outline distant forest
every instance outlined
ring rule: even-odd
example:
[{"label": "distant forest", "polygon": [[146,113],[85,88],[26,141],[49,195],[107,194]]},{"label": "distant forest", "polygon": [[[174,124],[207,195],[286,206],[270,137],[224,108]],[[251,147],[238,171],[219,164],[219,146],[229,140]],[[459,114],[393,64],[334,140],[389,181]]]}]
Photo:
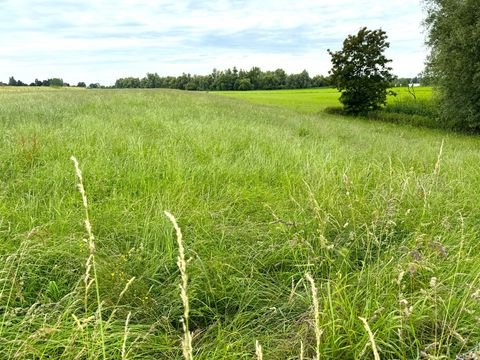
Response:
[{"label": "distant forest", "polygon": [[234,90],[262,90],[285,89],[298,89],[329,86],[330,84],[329,78],[319,75],[311,78],[306,70],[296,74],[288,74],[282,69],[278,69],[274,71],[263,71],[257,67],[253,67],[250,71],[238,70],[235,66],[234,68],[221,71],[214,69],[212,73],[208,75],[193,75],[184,73],[180,76],[176,77],[173,76],[161,77],[156,73],[149,73],[141,79],[132,77],[123,78],[116,80],[114,88],[166,88],[186,90],[212,91],[217,90],[225,91]]},{"label": "distant forest", "polygon": [[[34,79],[36,80],[29,84],[25,83],[20,80],[16,80],[15,77],[11,76],[7,84],[0,82],[0,86],[23,86],[42,87],[42,86],[46,87],[50,86],[51,87],[67,87],[71,86],[68,82],[64,82],[62,78],[52,78],[45,80]],[[80,87],[87,87],[84,82],[80,82],[75,86]],[[100,87],[100,84],[90,84],[89,87],[96,88]]]},{"label": "distant forest", "polygon": [[[197,91],[222,91],[237,90],[241,91],[254,90],[299,89],[315,88],[333,86],[329,76],[316,75],[312,78],[306,70],[296,74],[288,74],[282,69],[278,69],[274,71],[263,71],[258,67],[254,67],[248,71],[235,68],[222,71],[213,70],[211,74],[205,75],[193,75],[184,73],[179,76],[160,76],[156,73],[148,73],[142,78],[132,77],[118,78],[113,86],[103,86],[98,83],[92,83],[87,86],[84,82],[79,82],[76,87],[101,88],[164,88]],[[0,82],[0,85],[19,86],[52,86],[56,87],[71,86],[60,78],[56,78],[45,80],[36,80],[29,85],[11,76],[7,85]],[[422,81],[417,77],[413,78],[398,78],[392,86],[406,86],[411,83],[417,83]]]}]

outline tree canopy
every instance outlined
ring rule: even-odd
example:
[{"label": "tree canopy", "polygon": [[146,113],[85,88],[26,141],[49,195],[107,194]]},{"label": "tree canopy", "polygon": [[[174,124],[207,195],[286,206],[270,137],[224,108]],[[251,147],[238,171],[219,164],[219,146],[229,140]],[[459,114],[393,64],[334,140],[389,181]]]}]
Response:
[{"label": "tree canopy", "polygon": [[383,53],[389,47],[386,32],[380,29],[376,30],[370,30],[365,27],[360,29],[356,35],[350,35],[344,40],[342,50],[334,52],[328,49],[333,66],[330,72],[332,81],[341,93],[340,101],[343,103],[345,112],[353,114],[365,113],[371,110],[375,110],[386,103],[387,90],[392,84],[394,77],[391,73],[392,68],[387,65],[391,62]]},{"label": "tree canopy", "polygon": [[473,131],[480,132],[480,8],[478,0],[425,0],[427,15],[425,23],[428,32],[427,43],[431,47],[431,52],[427,65],[427,71],[433,78],[434,83],[438,86],[440,99],[439,104],[441,108],[442,120],[450,127]]}]

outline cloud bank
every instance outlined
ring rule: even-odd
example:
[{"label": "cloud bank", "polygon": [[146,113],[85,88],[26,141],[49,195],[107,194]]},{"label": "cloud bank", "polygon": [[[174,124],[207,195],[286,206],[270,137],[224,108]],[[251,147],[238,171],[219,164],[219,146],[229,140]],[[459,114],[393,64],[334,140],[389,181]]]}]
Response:
[{"label": "cloud bank", "polygon": [[413,76],[422,70],[426,52],[421,24],[423,15],[420,0],[338,0],[334,1],[318,0],[213,0],[209,1],[177,0],[124,0],[120,1],[106,0],[61,1],[45,0],[0,0],[0,80],[5,81],[12,75],[26,82],[38,78],[62,77],[69,82],[100,82],[107,85],[124,76],[142,76],[147,72],[157,72],[161,75],[178,75],[184,72],[207,74],[214,68],[222,69],[235,66],[247,69],[255,65],[269,71],[282,66],[287,72],[299,72],[306,68],[311,74],[327,74],[331,64],[326,49],[339,49],[348,34],[356,33],[361,26],[386,30],[391,44],[388,54],[392,59],[395,73],[401,76]]}]

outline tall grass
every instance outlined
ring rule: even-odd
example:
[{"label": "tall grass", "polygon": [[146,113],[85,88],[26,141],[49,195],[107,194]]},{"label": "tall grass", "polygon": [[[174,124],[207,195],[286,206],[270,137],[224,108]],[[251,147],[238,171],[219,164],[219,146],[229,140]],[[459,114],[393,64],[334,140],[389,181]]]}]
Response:
[{"label": "tall grass", "polygon": [[[360,115],[359,117],[371,120],[377,120],[402,125],[409,125],[419,127],[423,127],[435,129],[444,129],[453,130],[439,120],[438,104],[436,100],[431,98],[416,99],[405,97],[398,99],[392,100],[385,106],[379,110],[373,111]],[[348,116],[344,112],[342,107],[328,107],[323,110],[328,114],[344,116]]]},{"label": "tall grass", "polygon": [[188,277],[186,269],[187,263],[185,256],[185,252],[183,244],[183,238],[181,230],[174,216],[165,210],[165,214],[172,223],[176,232],[177,241],[179,252],[177,263],[181,276],[180,291],[180,295],[184,308],[184,312],[182,320],[182,324],[184,335],[182,342],[182,348],[184,359],[189,360],[193,359],[192,348],[192,337],[189,328],[189,315],[190,311],[188,294],[187,290],[188,282]]},{"label": "tall grass", "polygon": [[311,289],[312,301],[313,307],[315,335],[316,341],[315,354],[316,354],[314,359],[319,360],[320,358],[320,354],[321,338],[322,332],[320,322],[320,310],[318,299],[318,295],[317,290],[314,279],[312,277],[308,272],[306,276],[307,281],[310,283]]},{"label": "tall grass", "polygon": [[[117,359],[173,359],[193,355],[198,359],[241,359],[261,356],[267,359],[340,359],[374,358],[374,348],[382,359],[451,358],[473,354],[480,340],[478,332],[480,274],[478,167],[480,153],[477,138],[329,115],[304,115],[291,110],[263,107],[206,94],[192,94],[173,91],[42,91],[0,93],[0,270],[0,358]],[[83,177],[74,176],[68,157],[73,153],[82,161]],[[168,208],[182,222],[180,237],[162,211]],[[79,181],[88,185],[87,210],[75,189]],[[179,238],[188,240],[181,263]]]},{"label": "tall grass", "polygon": [[[84,241],[88,244],[89,255],[86,264],[86,270],[84,278],[85,290],[85,313],[88,313],[88,293],[90,288],[94,283],[97,305],[96,319],[98,322],[101,341],[103,359],[106,359],[105,341],[104,328],[102,316],[102,306],[103,304],[100,297],[99,282],[97,275],[95,256],[95,238],[93,234],[89,213],[88,202],[83,182],[83,178],[78,161],[74,156],[70,158],[74,164],[75,172],[78,181],[77,186],[81,196],[85,213],[85,218],[84,223],[88,238]],[[91,276],[91,270],[93,270],[93,279]]]},{"label": "tall grass", "polygon": [[437,102],[433,99],[423,99],[401,98],[403,99],[394,100],[385,106],[385,111],[391,113],[396,113],[421,116],[431,118],[438,118],[438,106]]},{"label": "tall grass", "polygon": [[366,319],[362,317],[359,317],[359,318],[362,322],[368,334],[369,339],[372,349],[374,357],[375,360],[380,360],[380,358],[377,347],[375,341],[374,336]]}]

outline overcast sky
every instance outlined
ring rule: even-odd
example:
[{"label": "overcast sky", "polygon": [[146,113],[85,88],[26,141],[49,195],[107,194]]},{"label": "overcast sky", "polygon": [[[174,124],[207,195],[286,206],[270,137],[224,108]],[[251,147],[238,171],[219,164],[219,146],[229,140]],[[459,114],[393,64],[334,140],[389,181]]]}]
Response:
[{"label": "overcast sky", "polygon": [[427,51],[424,46],[424,36],[421,24],[423,16],[421,0],[114,0],[0,0],[0,81],[7,82],[9,75],[28,83],[37,78],[42,79],[58,77],[75,84],[79,81],[113,84],[116,78],[127,76],[143,77],[146,72],[157,72],[161,75],[178,75],[184,72],[207,75],[213,68],[222,69],[235,66],[246,69],[259,65],[264,70],[273,70],[280,67],[289,72],[299,72],[305,69],[312,75],[329,73],[330,63],[326,49],[338,50],[346,36],[357,32],[361,26],[386,30],[391,44],[388,54],[393,60],[394,72],[400,76],[415,76],[422,70]]}]

